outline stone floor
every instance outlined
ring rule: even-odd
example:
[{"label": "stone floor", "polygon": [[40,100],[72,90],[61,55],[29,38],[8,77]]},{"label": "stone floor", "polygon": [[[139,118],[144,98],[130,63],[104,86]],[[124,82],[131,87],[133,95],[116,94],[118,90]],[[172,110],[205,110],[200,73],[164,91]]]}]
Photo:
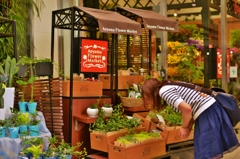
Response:
[{"label": "stone floor", "polygon": [[[239,148],[230,153],[225,154],[222,159],[239,159],[240,157],[240,146]],[[237,134],[236,134],[239,141],[240,143],[240,131],[239,129]],[[235,128],[239,128],[240,130],[240,124],[239,122]]]}]

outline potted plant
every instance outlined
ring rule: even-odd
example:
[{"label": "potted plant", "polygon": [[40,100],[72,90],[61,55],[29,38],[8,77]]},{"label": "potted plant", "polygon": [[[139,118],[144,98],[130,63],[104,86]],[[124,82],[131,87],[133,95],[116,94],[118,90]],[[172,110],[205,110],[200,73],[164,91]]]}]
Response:
[{"label": "potted plant", "polygon": [[36,111],[32,114],[31,115],[29,125],[30,136],[39,136],[40,122],[42,121],[38,119],[38,113]]},{"label": "potted plant", "polygon": [[17,73],[19,71],[19,67],[17,66],[16,59],[14,58],[10,58],[10,56],[7,56],[7,57],[3,63],[4,64],[0,65],[0,74],[5,75],[6,77],[6,79],[4,83],[6,85],[5,92],[3,96],[4,100],[5,110],[7,114],[10,114],[10,109],[8,108],[13,108],[14,103],[14,99],[15,87],[13,87],[14,77]]},{"label": "potted plant", "polygon": [[20,88],[22,93],[21,94],[21,101],[18,102],[19,110],[23,113],[25,113],[27,109],[27,102],[25,100],[25,95],[26,87],[28,83],[29,82],[20,79],[15,82],[20,86]]},{"label": "potted plant", "polygon": [[78,142],[76,146],[72,146],[68,143],[67,143],[63,140],[62,140],[57,148],[57,157],[60,159],[71,159],[73,154],[75,156],[78,158],[84,158],[87,154],[86,150],[87,149],[83,148],[83,151],[78,151],[77,149],[81,147],[82,143],[83,142]]},{"label": "potted plant", "polygon": [[36,67],[35,65],[36,72],[36,76],[52,76],[53,74],[53,61],[52,63],[51,59],[47,58],[45,58],[37,60]]},{"label": "potted plant", "polygon": [[9,135],[11,139],[12,138],[14,139],[19,137],[19,127],[20,125],[18,119],[18,111],[12,108],[11,111],[13,114],[10,118],[6,119],[7,123],[6,125],[9,131]]},{"label": "potted plant", "polygon": [[56,148],[56,143],[57,145],[58,141],[55,135],[52,136],[54,137],[47,137],[49,142],[49,147],[52,148]]},{"label": "potted plant", "polygon": [[42,152],[41,145],[36,145],[38,146],[34,145],[32,145],[26,149],[26,153],[27,152],[32,154],[32,157],[30,158],[35,159],[41,159],[42,157],[41,156]]},{"label": "potted plant", "polygon": [[19,125],[20,135],[26,135],[28,131],[28,125],[30,121],[29,113],[24,113],[20,112],[17,117],[17,119],[19,123],[20,127]]},{"label": "potted plant", "polygon": [[29,83],[31,87],[31,91],[30,100],[27,104],[29,112],[30,113],[34,113],[36,110],[37,106],[37,102],[34,102],[34,83],[36,79],[36,77],[34,76],[30,76],[30,78],[28,80],[28,85]]},{"label": "potted plant", "polygon": [[112,104],[107,104],[109,103],[104,102],[104,104],[102,108],[106,117],[108,117],[112,114],[113,108],[112,109]]},{"label": "potted plant", "polygon": [[2,138],[6,137],[6,120],[0,120],[0,138]]},{"label": "potted plant", "polygon": [[40,151],[43,152],[43,138],[39,137],[32,137],[26,136],[22,136],[20,137],[22,141],[21,143],[22,147],[22,152],[21,150],[19,154],[22,158],[23,157],[31,158],[32,155],[33,154],[26,149],[32,145],[41,147],[40,148]]},{"label": "potted plant", "polygon": [[57,152],[56,154],[57,149],[52,147],[49,147],[48,150],[43,152],[44,159],[57,159]]},{"label": "potted plant", "polygon": [[94,103],[90,105],[87,109],[87,113],[90,118],[96,118],[98,114],[99,108],[98,110],[100,99],[98,99],[97,102]]}]

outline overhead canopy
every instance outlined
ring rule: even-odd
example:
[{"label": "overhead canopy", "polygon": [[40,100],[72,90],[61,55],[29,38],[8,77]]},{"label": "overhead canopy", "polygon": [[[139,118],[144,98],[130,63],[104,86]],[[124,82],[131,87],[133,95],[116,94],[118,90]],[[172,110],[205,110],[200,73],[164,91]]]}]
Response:
[{"label": "overhead canopy", "polygon": [[142,18],[141,24],[142,22],[144,26],[144,28],[152,30],[161,30],[166,31],[177,32],[179,31],[178,26],[178,22],[174,20],[160,14],[153,11],[140,9],[132,8],[121,7],[117,7],[117,11],[121,14],[133,20],[138,21],[139,21],[139,18]]},{"label": "overhead canopy", "polygon": [[116,12],[103,10],[85,7],[79,7],[81,6],[77,7],[82,11],[94,17],[98,21],[99,29],[100,32],[118,34],[123,34],[138,35],[142,34],[141,25],[138,23],[123,16]]}]

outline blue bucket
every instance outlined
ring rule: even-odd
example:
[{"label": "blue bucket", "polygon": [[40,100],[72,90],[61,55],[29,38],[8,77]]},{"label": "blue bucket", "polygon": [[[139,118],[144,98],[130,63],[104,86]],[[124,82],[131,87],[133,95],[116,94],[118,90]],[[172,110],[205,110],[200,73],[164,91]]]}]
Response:
[{"label": "blue bucket", "polygon": [[6,127],[4,126],[2,127],[0,127],[0,138],[2,138],[6,137]]},{"label": "blue bucket", "polygon": [[20,112],[25,113],[26,113],[27,107],[27,103],[29,102],[18,102],[18,104]]},{"label": "blue bucket", "polygon": [[26,136],[28,132],[28,125],[20,125],[19,128],[20,132],[20,136]]},{"label": "blue bucket", "polygon": [[39,125],[29,125],[30,136],[39,136],[39,127],[40,129]]},{"label": "blue bucket", "polygon": [[33,114],[34,113],[35,113],[37,106],[37,102],[33,102],[29,103],[29,101],[27,104],[29,113]]}]

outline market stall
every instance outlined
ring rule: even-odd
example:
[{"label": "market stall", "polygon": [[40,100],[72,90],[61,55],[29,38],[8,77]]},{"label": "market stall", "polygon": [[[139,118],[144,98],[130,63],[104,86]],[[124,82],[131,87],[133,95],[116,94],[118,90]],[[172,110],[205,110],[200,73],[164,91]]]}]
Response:
[{"label": "market stall", "polygon": [[[94,120],[86,116],[86,110],[88,106],[96,102],[99,98],[99,94],[97,95],[88,96],[87,94],[75,95],[74,88],[78,88],[74,84],[73,78],[73,73],[78,73],[80,72],[80,68],[75,72],[74,68],[81,65],[82,61],[80,59],[80,52],[77,52],[79,58],[74,57],[74,38],[78,38],[81,43],[80,31],[87,31],[89,32],[94,31],[98,31],[104,33],[112,33],[112,40],[111,59],[114,59],[114,52],[117,52],[118,47],[116,42],[117,34],[141,35],[141,28],[140,24],[129,19],[115,12],[95,9],[83,7],[78,7],[74,6],[74,7],[58,10],[52,12],[52,24],[51,57],[54,61],[54,35],[55,29],[66,29],[71,31],[71,39],[70,70],[70,74],[68,83],[65,88],[67,88],[69,93],[63,96],[64,113],[63,111],[64,125],[64,135],[65,141],[72,143],[74,145],[78,141],[83,141],[85,147],[90,151],[89,140],[88,124],[93,122]],[[103,104],[103,101],[110,102],[111,104],[111,99],[112,95],[108,96],[101,95],[101,99],[100,104]],[[114,60],[111,60],[111,64],[107,64],[111,66],[111,77],[113,77],[114,64]],[[91,84],[87,86],[84,85],[83,91],[93,88]],[[77,59],[77,60],[78,64],[74,66],[74,59]],[[74,34],[77,30],[77,37],[74,36]],[[111,87],[114,85],[111,81]]]}]

